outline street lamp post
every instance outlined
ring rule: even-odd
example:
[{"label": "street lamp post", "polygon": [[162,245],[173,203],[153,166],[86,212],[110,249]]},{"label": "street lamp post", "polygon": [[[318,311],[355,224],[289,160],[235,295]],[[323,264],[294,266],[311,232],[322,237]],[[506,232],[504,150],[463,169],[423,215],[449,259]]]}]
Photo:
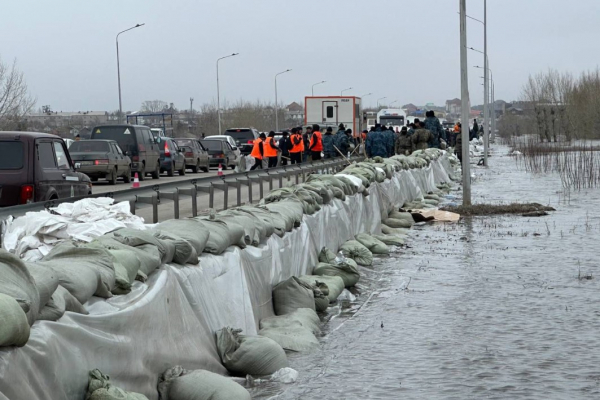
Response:
[{"label": "street lamp post", "polygon": [[313,84],[311,90],[312,96],[314,96],[314,87],[321,84],[326,83],[326,82],[324,79],[323,81]]},{"label": "street lamp post", "polygon": [[462,123],[461,135],[462,139],[462,163],[463,185],[463,206],[471,206],[471,188],[470,165],[469,138],[469,127],[470,107],[468,85],[467,50],[466,43],[467,43],[466,8],[466,0],[459,0],[460,16],[460,55],[461,77],[461,107],[462,115],[461,119]]},{"label": "street lamp post", "polygon": [[345,89],[341,91],[340,96],[343,96],[343,93],[346,91],[353,89],[353,87],[351,87],[346,89]]},{"label": "street lamp post", "polygon": [[275,123],[275,127],[276,131],[279,131],[278,126],[278,102],[277,83],[277,77],[282,74],[292,71],[292,69],[288,69],[286,70],[276,74],[275,77]]},{"label": "street lamp post", "polygon": [[398,100],[396,100],[392,101],[392,102],[388,104],[388,106],[392,106],[391,105],[398,102]]},{"label": "street lamp post", "polygon": [[377,99],[377,105],[378,111],[380,107],[379,102],[379,101],[387,98],[388,97],[384,97]]},{"label": "street lamp post", "polygon": [[134,26],[120,32],[116,35],[116,46],[117,58],[118,80],[118,84],[119,106],[119,122],[121,122],[122,114],[123,116],[122,107],[121,85],[120,76],[120,69],[119,52],[119,48],[118,39],[120,34],[145,25],[145,23],[141,23],[143,24],[137,24]]},{"label": "street lamp post", "polygon": [[223,59],[235,56],[239,54],[240,53],[232,53],[232,54],[217,59],[216,63],[217,81],[217,93],[218,121],[218,126],[219,130],[218,134],[220,135],[222,133],[221,120],[220,100],[220,96],[219,75],[219,61]]}]

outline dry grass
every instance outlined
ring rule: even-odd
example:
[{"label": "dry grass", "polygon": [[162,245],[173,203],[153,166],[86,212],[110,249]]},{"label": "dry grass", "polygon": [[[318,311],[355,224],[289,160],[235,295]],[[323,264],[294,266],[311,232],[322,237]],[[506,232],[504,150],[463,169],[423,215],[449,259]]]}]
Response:
[{"label": "dry grass", "polygon": [[460,214],[462,216],[481,216],[507,214],[523,214],[541,211],[555,211],[553,207],[544,206],[538,203],[514,203],[503,205],[477,204],[469,206],[463,206],[443,207],[441,210]]}]

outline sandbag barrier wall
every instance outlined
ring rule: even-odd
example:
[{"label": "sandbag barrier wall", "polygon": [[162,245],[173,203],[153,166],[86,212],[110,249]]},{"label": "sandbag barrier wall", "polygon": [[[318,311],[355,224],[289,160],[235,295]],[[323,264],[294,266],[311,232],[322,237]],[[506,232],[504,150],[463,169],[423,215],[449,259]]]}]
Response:
[{"label": "sandbag barrier wall", "polygon": [[435,185],[442,182],[443,163],[439,158],[425,168],[399,171],[382,183],[374,183],[368,188],[369,196],[358,194],[346,197],[345,201],[335,199],[313,215],[304,215],[302,225],[281,237],[274,235],[258,247],[237,248],[231,247],[221,255],[202,254],[200,266],[165,265],[151,275],[145,284],[136,283],[131,293],[106,300],[94,297],[86,303],[89,316],[67,312],[58,322],[38,321],[33,325],[29,342],[22,348],[0,350],[0,399],[82,399],[85,395],[89,370],[98,368],[111,377],[111,382],[127,390],[145,394],[150,399],[157,399],[156,387],[158,376],[169,367],[181,365],[189,369],[203,369],[227,375],[217,352],[214,333],[225,326],[240,328],[248,335],[257,334],[259,320],[273,315],[272,287],[286,278],[308,274],[318,262],[318,252],[323,247],[337,249],[347,240],[362,232],[381,233],[381,213],[391,204],[397,207],[435,189]]}]

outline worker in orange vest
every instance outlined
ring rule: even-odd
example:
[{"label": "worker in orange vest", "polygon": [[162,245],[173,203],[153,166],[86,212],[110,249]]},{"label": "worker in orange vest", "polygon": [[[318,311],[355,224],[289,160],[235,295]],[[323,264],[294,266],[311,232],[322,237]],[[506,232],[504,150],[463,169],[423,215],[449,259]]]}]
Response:
[{"label": "worker in orange vest", "polygon": [[298,128],[292,128],[291,132],[292,132],[290,140],[291,140],[291,145],[290,154],[291,164],[302,164],[302,155],[304,151],[304,141],[302,137],[302,134],[298,132]]},{"label": "worker in orange vest", "polygon": [[264,153],[264,157],[268,158],[268,168],[273,168],[277,166],[278,158],[277,153],[279,150],[279,148],[275,142],[274,135],[275,137],[275,132],[271,130],[263,146]]},{"label": "worker in orange vest", "polygon": [[312,161],[321,160],[321,153],[323,149],[322,135],[320,131],[320,127],[318,124],[314,124],[312,129],[313,131],[312,136],[310,141],[309,150],[311,151]]},{"label": "worker in orange vest", "polygon": [[263,169],[262,165],[262,161],[264,152],[264,142],[266,139],[265,133],[260,133],[259,138],[255,139],[254,142],[253,148],[251,152],[250,156],[254,158],[255,162],[251,169],[254,170],[258,168]]}]

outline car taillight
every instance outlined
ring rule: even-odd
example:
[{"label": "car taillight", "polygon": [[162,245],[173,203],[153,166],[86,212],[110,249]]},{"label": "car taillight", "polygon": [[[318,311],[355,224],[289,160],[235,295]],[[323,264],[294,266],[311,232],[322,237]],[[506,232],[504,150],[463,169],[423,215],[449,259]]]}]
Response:
[{"label": "car taillight", "polygon": [[253,144],[253,141],[252,140],[248,140],[247,144],[248,143],[249,144]]},{"label": "car taillight", "polygon": [[24,185],[21,187],[20,198],[20,204],[27,204],[33,202],[34,192],[34,186],[32,185]]},{"label": "car taillight", "polygon": [[137,162],[139,162],[139,156],[133,156],[132,159],[132,161]]},{"label": "car taillight", "polygon": [[168,145],[165,141],[164,152],[166,157],[170,157],[171,155],[170,151],[168,147]]},{"label": "car taillight", "polygon": [[94,165],[105,165],[109,163],[109,160],[105,159],[107,160],[101,159],[103,160],[96,160],[94,161]]}]

